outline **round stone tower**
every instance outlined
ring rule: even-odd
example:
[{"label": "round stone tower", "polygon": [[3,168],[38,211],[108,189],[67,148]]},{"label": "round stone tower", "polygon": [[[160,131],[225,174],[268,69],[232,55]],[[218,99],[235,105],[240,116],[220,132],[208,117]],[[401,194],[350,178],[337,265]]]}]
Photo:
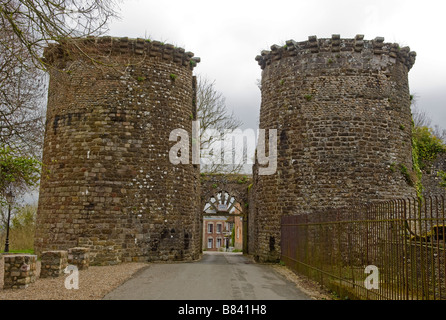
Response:
[{"label": "round stone tower", "polygon": [[200,218],[197,204],[200,200],[199,181],[199,167],[192,165],[172,165],[169,160],[169,150],[175,142],[169,141],[170,131],[180,128],[192,133],[192,121],[195,117],[195,78],[192,72],[199,58],[193,58],[194,54],[168,44],[140,39],[103,37],[74,40],[64,46],[56,45],[47,48],[44,56],[51,66],[43,159],[44,167],[40,191],[35,242],[36,252],[80,246],[90,248],[93,264],[107,264],[125,261],[186,260],[198,257],[200,250]]},{"label": "round stone tower", "polygon": [[382,37],[367,41],[360,34],[353,39],[341,39],[339,35],[333,35],[331,39],[317,39],[314,35],[304,42],[287,41],[285,46],[272,45],[271,51],[263,51],[256,59],[262,68],[260,129],[277,129],[277,172],[273,175],[258,176],[254,172],[256,203],[250,218],[258,222],[256,234],[257,254],[261,260],[276,260],[280,258],[280,216],[306,213],[327,208],[348,206],[352,202],[365,202],[405,197],[416,194],[411,177],[412,168],[411,131],[412,125],[408,73],[415,61],[416,54],[407,47],[400,48],[398,44],[386,43]]}]

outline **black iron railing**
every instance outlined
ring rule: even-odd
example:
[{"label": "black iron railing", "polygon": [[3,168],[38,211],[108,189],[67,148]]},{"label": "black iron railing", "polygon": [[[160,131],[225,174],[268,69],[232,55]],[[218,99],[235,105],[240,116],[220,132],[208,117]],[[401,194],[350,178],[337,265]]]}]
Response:
[{"label": "black iron railing", "polygon": [[285,264],[296,271],[316,280],[337,294],[340,298],[361,299],[410,300],[446,300],[445,227],[445,199],[441,196],[425,196],[424,200],[414,199],[403,199],[365,205],[353,205],[346,208],[327,210],[309,214],[282,217],[282,259]]}]

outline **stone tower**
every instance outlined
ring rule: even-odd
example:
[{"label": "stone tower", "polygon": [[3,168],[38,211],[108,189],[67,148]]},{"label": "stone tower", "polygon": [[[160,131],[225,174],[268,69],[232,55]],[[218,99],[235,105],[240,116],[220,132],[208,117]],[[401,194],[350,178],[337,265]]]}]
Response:
[{"label": "stone tower", "polygon": [[193,58],[194,54],[168,44],[140,39],[102,37],[75,40],[64,46],[51,46],[45,52],[45,59],[51,63],[46,129],[43,155],[44,171],[41,183],[35,242],[37,252],[54,249],[66,249],[77,245],[91,248],[93,264],[109,264],[124,261],[187,260],[197,258],[200,252],[200,222],[197,204],[200,200],[199,181],[199,167],[191,165],[172,165],[169,160],[169,150],[173,143],[169,141],[170,131],[179,128],[192,132],[192,121],[195,117],[195,78],[192,72],[199,58]]},{"label": "stone tower", "polygon": [[251,248],[262,261],[280,259],[280,216],[306,213],[327,208],[346,206],[353,201],[364,202],[404,197],[416,194],[410,179],[412,167],[411,134],[412,123],[408,79],[408,73],[415,61],[416,54],[407,47],[401,48],[396,44],[386,42],[380,37],[367,42],[361,34],[352,39],[341,39],[339,35],[333,35],[331,39],[317,39],[314,35],[304,42],[287,41],[285,46],[272,45],[271,51],[263,51],[256,59],[262,68],[260,129],[277,129],[278,149],[277,171],[275,175],[265,176],[254,175],[255,206],[250,208],[250,221],[257,221],[256,230],[251,231]]}]

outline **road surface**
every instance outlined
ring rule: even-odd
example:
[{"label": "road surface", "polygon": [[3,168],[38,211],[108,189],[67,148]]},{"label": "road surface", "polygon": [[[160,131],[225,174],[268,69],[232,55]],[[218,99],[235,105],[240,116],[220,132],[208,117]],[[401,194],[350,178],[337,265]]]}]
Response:
[{"label": "road surface", "polygon": [[143,270],[119,287],[105,296],[104,300],[238,300],[308,300],[312,299],[297,288],[295,284],[273,270],[271,266],[254,263],[242,254],[205,252],[202,259],[198,262],[184,263],[153,263],[147,268]]}]

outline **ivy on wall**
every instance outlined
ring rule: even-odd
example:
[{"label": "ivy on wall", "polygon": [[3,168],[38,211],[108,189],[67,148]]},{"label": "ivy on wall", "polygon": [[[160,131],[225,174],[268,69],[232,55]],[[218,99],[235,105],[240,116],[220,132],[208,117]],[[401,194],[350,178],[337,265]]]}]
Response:
[{"label": "ivy on wall", "polygon": [[[413,171],[416,173],[416,180],[415,185],[418,197],[420,197],[423,190],[423,187],[421,183],[422,172],[427,170],[432,162],[441,154],[446,152],[446,146],[443,141],[434,135],[432,129],[425,126],[413,127],[412,138]],[[443,177],[440,172],[438,176]],[[444,185],[446,188],[446,183]]]},{"label": "ivy on wall", "polygon": [[425,127],[414,127],[413,132],[413,142],[415,143],[414,150],[418,159],[418,163],[420,170],[424,170],[436,159],[438,155],[442,153],[446,153],[446,146],[443,141],[434,135],[431,128],[423,126]]}]

